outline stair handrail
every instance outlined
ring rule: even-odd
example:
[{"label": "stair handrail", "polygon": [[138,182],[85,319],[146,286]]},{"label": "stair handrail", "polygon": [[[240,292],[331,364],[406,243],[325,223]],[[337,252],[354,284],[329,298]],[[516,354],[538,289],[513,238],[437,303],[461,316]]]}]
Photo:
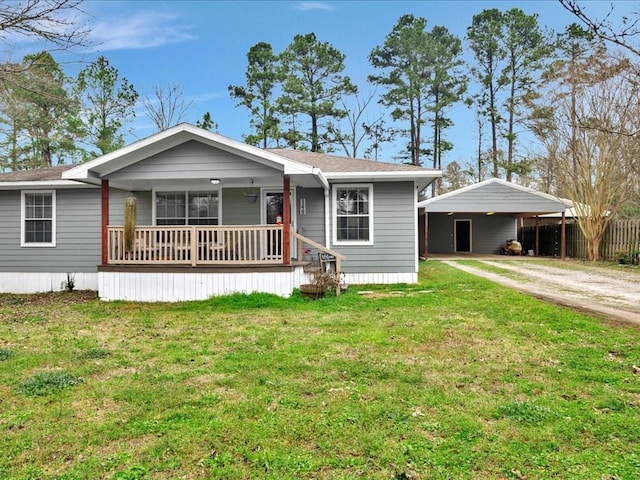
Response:
[{"label": "stair handrail", "polygon": [[300,234],[296,232],[292,232],[293,237],[298,240],[298,259],[301,259],[303,254],[303,244],[305,243],[325,253],[332,255],[336,258],[336,272],[341,273],[341,265],[342,261],[346,261],[346,256],[336,251],[330,249],[319,243]]}]

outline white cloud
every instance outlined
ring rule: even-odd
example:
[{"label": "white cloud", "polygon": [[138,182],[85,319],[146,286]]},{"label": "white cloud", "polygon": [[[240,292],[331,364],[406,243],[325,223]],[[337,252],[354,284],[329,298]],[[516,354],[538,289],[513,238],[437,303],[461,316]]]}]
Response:
[{"label": "white cloud", "polygon": [[326,2],[316,1],[307,1],[301,2],[294,7],[299,10],[305,11],[312,10],[322,10],[331,11],[335,10],[334,6]]},{"label": "white cloud", "polygon": [[195,39],[195,36],[189,33],[190,27],[186,25],[178,23],[179,17],[175,14],[154,11],[150,12],[140,12],[125,16],[112,17],[98,20],[90,25],[90,41],[94,46],[94,50],[106,51],[115,50],[152,48],[170,44],[178,43]]}]

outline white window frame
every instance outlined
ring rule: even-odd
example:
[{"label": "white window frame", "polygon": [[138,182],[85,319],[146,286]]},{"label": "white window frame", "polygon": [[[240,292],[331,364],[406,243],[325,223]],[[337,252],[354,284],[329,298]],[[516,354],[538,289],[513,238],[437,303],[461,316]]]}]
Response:
[{"label": "white window frame", "polygon": [[[218,210],[217,214],[218,222],[218,226],[222,224],[222,189],[196,189],[192,190],[176,189],[175,190],[169,189],[165,189],[153,190],[152,201],[152,222],[153,226],[157,226],[157,213],[156,209],[157,193],[175,193],[184,194],[185,198],[185,222],[188,221],[188,198],[189,194],[198,193],[217,193],[218,201]],[[186,223],[182,226],[191,226],[187,223]]]},{"label": "white window frame", "polygon": [[[374,191],[372,183],[358,183],[356,184],[335,184],[332,188],[332,220],[333,226],[332,231],[333,241],[333,245],[374,245]],[[368,210],[369,224],[369,240],[365,241],[361,240],[338,240],[337,235],[338,225],[337,216],[337,199],[338,189],[353,188],[368,189],[368,202],[369,206]]]},{"label": "white window frame", "polygon": [[[20,221],[21,227],[21,247],[31,248],[46,247],[56,247],[56,239],[57,223],[56,219],[57,215],[56,206],[56,190],[22,190],[21,195]],[[51,242],[26,242],[26,234],[25,223],[27,219],[25,213],[26,204],[25,199],[26,195],[30,195],[33,194],[50,194],[52,199],[52,215],[51,219],[52,227],[52,237]]]}]

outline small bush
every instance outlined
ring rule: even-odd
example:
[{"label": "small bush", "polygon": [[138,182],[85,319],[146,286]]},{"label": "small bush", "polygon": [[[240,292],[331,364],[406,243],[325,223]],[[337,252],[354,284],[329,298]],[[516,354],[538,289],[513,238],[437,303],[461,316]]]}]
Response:
[{"label": "small bush", "polygon": [[89,350],[83,351],[79,353],[78,358],[83,359],[102,359],[107,357],[110,355],[109,351],[101,348],[90,348]]},{"label": "small bush", "polygon": [[0,361],[6,361],[9,357],[11,355],[11,351],[8,349],[4,348],[0,348]]},{"label": "small bush", "polygon": [[67,372],[59,371],[51,371],[49,372],[40,372],[27,379],[17,386],[16,390],[20,393],[30,396],[43,396],[71,387],[75,386],[81,383],[82,379],[73,376]]},{"label": "small bush", "polygon": [[115,476],[115,480],[143,480],[148,478],[148,470],[145,466],[139,465],[134,465],[126,470],[118,472]]},{"label": "small bush", "polygon": [[522,423],[531,424],[536,424],[545,420],[550,415],[550,410],[546,407],[540,406],[530,402],[515,401],[498,407],[495,417],[498,418],[509,418]]},{"label": "small bush", "polygon": [[624,265],[631,263],[631,259],[629,254],[630,253],[625,250],[617,250],[614,254],[614,256],[619,264]]},{"label": "small bush", "polygon": [[67,280],[64,284],[64,287],[67,292],[73,292],[75,288],[75,277],[72,273],[67,273]]}]

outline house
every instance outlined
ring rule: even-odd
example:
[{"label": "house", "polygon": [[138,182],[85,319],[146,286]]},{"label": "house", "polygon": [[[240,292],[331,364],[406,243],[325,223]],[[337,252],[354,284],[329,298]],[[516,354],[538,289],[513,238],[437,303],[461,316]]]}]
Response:
[{"label": "house", "polygon": [[[412,283],[417,281],[418,234],[415,210],[418,193],[441,175],[441,171],[298,151],[260,149],[183,123],[81,165],[0,174],[0,292],[31,292],[63,289],[68,278],[74,278],[76,288],[97,290],[101,300],[172,301],[204,299],[214,295],[238,292],[268,292],[286,296],[309,278],[304,265],[321,253],[335,260],[337,270],[343,273],[346,284],[375,283]],[[125,201],[135,212],[135,230],[125,234]]]},{"label": "house", "polygon": [[492,178],[418,203],[419,216],[423,216],[420,251],[426,256],[430,254],[458,254],[462,253],[497,254],[508,239],[517,239],[520,219],[560,212],[562,220],[567,205],[559,198],[499,179]]}]

